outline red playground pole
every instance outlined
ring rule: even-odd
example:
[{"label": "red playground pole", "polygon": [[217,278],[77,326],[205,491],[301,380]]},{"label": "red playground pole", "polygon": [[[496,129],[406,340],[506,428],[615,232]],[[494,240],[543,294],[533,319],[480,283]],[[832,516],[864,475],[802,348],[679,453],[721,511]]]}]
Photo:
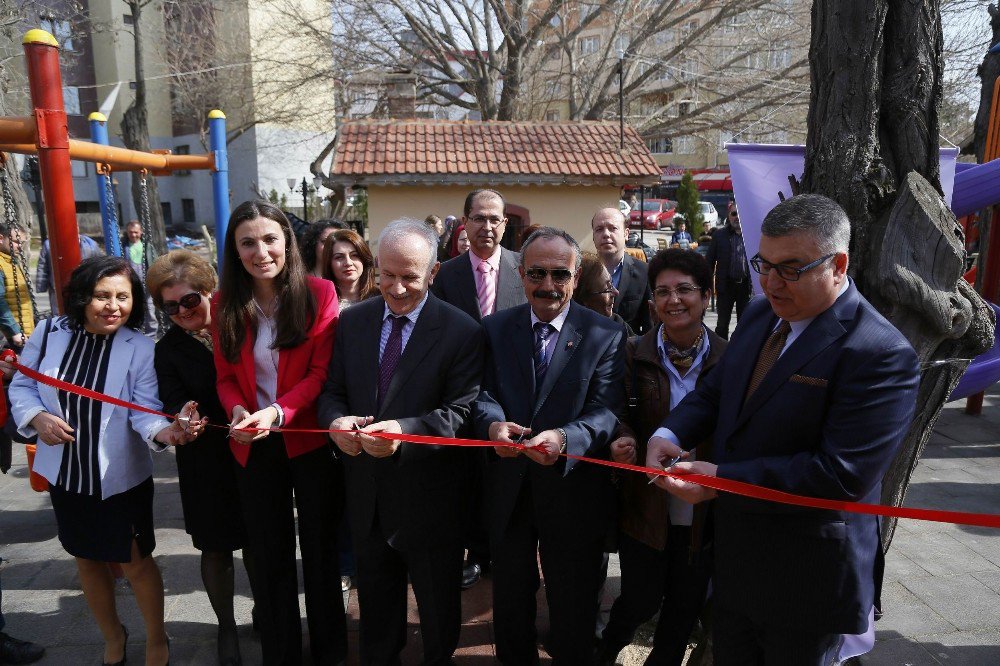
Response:
[{"label": "red playground pole", "polygon": [[67,120],[63,101],[58,42],[50,33],[35,29],[27,32],[23,40],[33,111],[37,127],[36,145],[45,207],[49,222],[49,236],[52,278],[57,303],[52,305],[53,311],[65,312],[61,295],[69,280],[70,273],[81,262],[72,178]]}]

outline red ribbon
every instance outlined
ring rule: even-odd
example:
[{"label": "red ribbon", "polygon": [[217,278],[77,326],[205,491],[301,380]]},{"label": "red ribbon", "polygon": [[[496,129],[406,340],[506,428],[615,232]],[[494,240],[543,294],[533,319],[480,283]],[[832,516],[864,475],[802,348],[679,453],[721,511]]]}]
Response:
[{"label": "red ribbon", "polygon": [[[675,478],[716,490],[755,499],[796,506],[881,516],[995,528],[1000,528],[1000,515],[889,506],[807,497],[729,479],[696,474],[684,474],[611,461],[561,453],[564,458],[643,474]],[[55,388],[126,408],[173,419],[172,415],[78,386],[44,374],[19,364],[12,350],[5,350],[0,358],[10,363],[25,376]],[[388,440],[399,440],[414,444],[471,447],[497,447],[497,442],[469,439],[421,435],[372,432],[367,434],[373,437]],[[297,433],[349,433],[358,431],[344,430],[285,428],[270,428],[274,432]],[[529,449],[522,444],[499,444],[523,451]],[[210,423],[209,426],[224,428],[229,427]]]}]

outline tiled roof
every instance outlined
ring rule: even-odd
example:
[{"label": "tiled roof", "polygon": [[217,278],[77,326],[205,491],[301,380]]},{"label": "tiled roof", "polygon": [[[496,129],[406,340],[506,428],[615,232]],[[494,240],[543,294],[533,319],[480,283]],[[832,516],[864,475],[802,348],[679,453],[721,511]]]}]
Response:
[{"label": "tiled roof", "polygon": [[624,127],[625,151],[620,150],[619,123],[598,121],[562,122],[448,121],[421,120],[363,120],[346,122],[340,128],[329,180],[346,185],[386,184],[622,184],[659,182],[661,170],[637,132],[629,126]]}]

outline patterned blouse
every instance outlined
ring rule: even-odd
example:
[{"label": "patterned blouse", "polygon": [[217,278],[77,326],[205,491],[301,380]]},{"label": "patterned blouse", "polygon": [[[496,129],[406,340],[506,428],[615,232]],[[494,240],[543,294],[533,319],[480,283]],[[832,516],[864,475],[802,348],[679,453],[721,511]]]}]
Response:
[{"label": "patterned blouse", "polygon": [[[62,390],[58,390],[58,398],[65,420],[74,430],[74,441],[64,446],[63,457],[57,484],[66,491],[87,495],[101,496],[100,469],[98,459],[98,443],[100,435],[102,402]],[[98,392],[103,392],[108,371],[114,335],[97,335],[81,329],[74,332],[60,365],[59,378],[70,383],[89,388]]]}]

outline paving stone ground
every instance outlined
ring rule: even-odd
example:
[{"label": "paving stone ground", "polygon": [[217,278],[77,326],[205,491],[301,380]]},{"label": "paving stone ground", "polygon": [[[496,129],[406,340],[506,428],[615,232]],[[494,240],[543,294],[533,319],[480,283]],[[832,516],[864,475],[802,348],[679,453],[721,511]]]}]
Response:
[{"label": "paving stone ground", "polygon": [[[864,666],[1000,664],[1000,531],[902,520],[888,555],[884,595],[885,616],[878,624],[878,641],[873,652],[861,659]],[[23,448],[16,447],[12,472],[0,478],[0,574],[3,584],[3,608],[10,634],[40,642],[48,647],[43,665],[68,666],[99,664],[103,645],[79,589],[75,565],[57,542],[55,522],[47,495],[30,491]],[[906,502],[907,506],[1000,513],[1000,388],[988,392],[981,417],[963,414],[964,401],[947,405],[914,474]],[[215,619],[200,580],[199,557],[184,530],[173,456],[170,452],[155,456],[157,560],[165,581],[167,630],[172,639],[172,664],[206,666],[215,663]],[[463,593],[463,628],[456,663],[470,665],[494,663],[490,593],[488,580]],[[259,645],[250,629],[251,594],[241,562],[237,562],[236,608],[244,660],[248,666],[261,663]],[[118,596],[120,612],[131,633],[128,651],[130,663],[143,663],[142,620],[129,590],[122,586]],[[415,605],[411,599],[410,636],[403,664],[419,663],[419,635]],[[352,663],[356,663],[357,607],[354,591],[347,595]],[[606,608],[617,593],[619,570],[616,556],[612,556],[604,599]],[[619,660],[626,665],[641,664],[649,648],[640,641],[623,652]],[[543,635],[547,621],[544,600],[539,594],[539,627]]]}]

